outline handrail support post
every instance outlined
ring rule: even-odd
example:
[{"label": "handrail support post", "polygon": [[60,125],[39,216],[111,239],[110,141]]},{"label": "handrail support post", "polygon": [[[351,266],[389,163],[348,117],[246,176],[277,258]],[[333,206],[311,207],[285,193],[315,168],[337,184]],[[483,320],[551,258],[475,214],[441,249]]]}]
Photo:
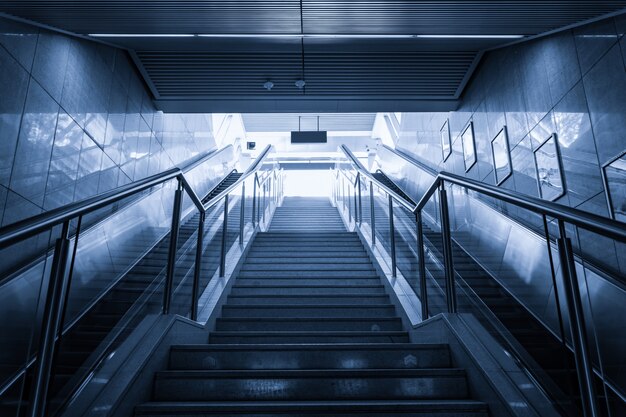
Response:
[{"label": "handrail support post", "polygon": [[191,320],[197,320],[198,310],[199,283],[200,279],[202,259],[203,247],[204,228],[206,213],[200,210],[199,215],[196,246],[196,250],[194,272],[192,291]]},{"label": "handrail support post", "polygon": [[256,172],[254,177],[253,184],[253,191],[252,196],[253,194],[252,203],[252,221],[253,227],[256,227],[256,219],[257,203],[256,199],[257,193],[257,177]]},{"label": "handrail support post", "polygon": [[56,337],[60,323],[63,310],[63,291],[66,284],[66,273],[70,247],[69,230],[69,219],[63,223],[60,237],[56,240],[50,279],[46,295],[46,300],[43,314],[36,367],[34,371],[30,401],[29,417],[40,417],[46,414],[47,400],[56,345]]},{"label": "handrail support post", "polygon": [[358,195],[359,211],[358,209],[359,215],[359,226],[363,225],[362,224],[362,201],[361,182],[361,176],[359,172],[357,175],[358,189]]},{"label": "handrail support post", "polygon": [[163,314],[169,314],[175,272],[176,260],[180,221],[181,209],[182,205],[183,185],[182,181],[178,178],[177,183],[177,188],[175,192],[171,226],[169,247],[167,265],[167,270],[164,290],[163,309]]},{"label": "handrail support post", "polygon": [[418,249],[417,253],[419,257],[418,261],[419,265],[419,281],[421,308],[422,320],[426,320],[429,316],[427,287],[426,278],[425,255],[423,233],[423,222],[421,210],[416,213],[417,241]]},{"label": "handrail support post", "polygon": [[392,266],[391,264],[392,274],[392,278],[397,276],[396,268],[397,270],[396,261],[396,254],[395,231],[394,223],[393,204],[393,197],[390,195],[388,196],[389,214],[390,241],[391,251],[391,258]]},{"label": "handrail support post", "polygon": [[447,193],[445,189],[445,184],[441,181],[439,192],[440,200],[441,230],[445,272],[446,282],[446,291],[448,311],[450,313],[457,313],[457,306],[455,282],[454,268],[452,254],[452,248],[450,224],[447,197]]},{"label": "handrail support post", "polygon": [[584,417],[596,417],[600,416],[595,394],[593,365],[591,359],[585,325],[584,313],[575,264],[574,255],[570,238],[567,237],[563,220],[558,220],[560,237],[557,241],[563,279],[563,284],[569,318],[570,329],[574,351],[575,363],[579,384]]},{"label": "handrail support post", "polygon": [[242,192],[240,208],[240,217],[239,238],[239,245],[243,247],[243,235],[244,229],[245,207],[245,182],[243,182],[242,185]]},{"label": "handrail support post", "polygon": [[370,181],[370,190],[369,188],[370,196],[370,213],[371,233],[372,245],[376,245],[375,222],[375,214],[374,193],[373,183],[374,182]]},{"label": "handrail support post", "polygon": [[228,215],[229,195],[227,194],[224,198],[224,212],[223,227],[222,232],[221,243],[219,276],[224,278],[225,274],[225,266],[226,248],[226,244],[228,229]]}]

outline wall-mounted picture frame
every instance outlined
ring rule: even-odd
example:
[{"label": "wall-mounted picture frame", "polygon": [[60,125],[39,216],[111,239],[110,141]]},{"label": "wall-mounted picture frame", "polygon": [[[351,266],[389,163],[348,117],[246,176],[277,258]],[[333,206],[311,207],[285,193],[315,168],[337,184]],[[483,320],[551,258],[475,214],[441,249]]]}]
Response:
[{"label": "wall-mounted picture frame", "polygon": [[440,130],[440,134],[442,150],[442,157],[444,162],[448,159],[452,152],[452,147],[450,130],[449,125],[449,120],[447,119]]},{"label": "wall-mounted picture frame", "polygon": [[477,160],[474,132],[473,125],[473,121],[470,121],[466,127],[461,135],[465,168],[466,173],[476,164]]},{"label": "wall-mounted picture frame", "polygon": [[540,197],[546,200],[552,201],[556,200],[565,194],[565,189],[562,171],[560,154],[556,137],[556,133],[554,133],[538,147],[533,151],[537,177],[537,183]]},{"label": "wall-mounted picture frame", "polygon": [[512,175],[512,167],[508,137],[507,129],[505,125],[493,139],[491,143],[495,181],[497,185],[502,184],[508,177]]},{"label": "wall-mounted picture frame", "polygon": [[626,222],[626,149],[610,160],[602,166],[602,175],[606,192],[607,204],[612,218],[619,221]]}]

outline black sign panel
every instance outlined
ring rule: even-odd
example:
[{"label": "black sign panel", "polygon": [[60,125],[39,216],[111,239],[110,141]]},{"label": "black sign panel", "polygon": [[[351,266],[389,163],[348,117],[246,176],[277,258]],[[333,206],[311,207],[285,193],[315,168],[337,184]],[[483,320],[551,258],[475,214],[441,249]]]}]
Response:
[{"label": "black sign panel", "polygon": [[327,131],[291,131],[291,144],[302,144],[323,143],[327,143]]}]

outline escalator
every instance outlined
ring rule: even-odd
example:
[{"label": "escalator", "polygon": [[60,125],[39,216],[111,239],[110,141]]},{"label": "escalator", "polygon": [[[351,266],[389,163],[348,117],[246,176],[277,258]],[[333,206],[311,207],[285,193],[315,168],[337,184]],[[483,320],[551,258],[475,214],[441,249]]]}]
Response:
[{"label": "escalator", "polygon": [[[120,255],[134,259],[140,259],[135,265],[96,300],[90,303],[90,307],[65,329],[59,343],[55,366],[57,372],[52,379],[51,394],[53,398],[65,399],[65,395],[58,395],[65,390],[70,390],[73,384],[67,384],[72,379],[81,378],[82,374],[80,370],[86,362],[94,362],[93,355],[106,350],[102,343],[112,343],[121,331],[131,333],[139,323],[138,317],[142,317],[136,309],[142,308],[154,313],[158,312],[162,295],[157,289],[164,277],[167,260],[170,235],[167,234],[143,256],[140,252],[146,246],[146,242],[136,241],[119,251]],[[184,282],[193,266],[193,257],[184,249],[187,243],[197,231],[199,214],[195,213],[182,221],[179,230],[176,277],[174,281],[175,288]],[[235,183],[242,173],[232,172],[221,181],[205,198],[205,203]],[[208,243],[209,253],[213,257],[205,258],[205,262],[216,264],[219,239],[214,239]],[[183,285],[174,295],[183,299],[189,298],[190,285]],[[143,297],[141,304],[136,302]]]},{"label": "escalator", "polygon": [[[578,401],[574,382],[576,375],[571,371],[575,368],[573,355],[559,338],[515,297],[470,254],[476,255],[481,249],[476,247],[469,235],[463,239],[456,235],[452,243],[453,262],[459,286],[471,296],[459,297],[459,310],[472,312],[486,328],[497,330],[501,337],[499,341],[512,349],[516,356],[523,357],[525,362],[537,362],[529,366],[530,370],[545,386],[553,398],[560,399],[560,406],[571,411],[571,407],[566,398]],[[439,293],[442,299],[445,292],[445,275],[442,263],[443,255],[443,246],[440,231],[427,221],[423,225],[424,242],[430,254],[425,259],[427,273],[433,278],[428,285],[429,296]],[[393,215],[404,218],[404,222],[396,220],[396,244],[399,269],[409,278],[417,276],[417,258],[414,253],[416,237],[414,231],[410,232],[406,225],[414,224],[414,215],[406,210],[396,210]],[[408,195],[381,171],[371,174],[383,184],[407,200],[412,205],[416,204]],[[388,218],[384,211],[384,206],[380,204],[377,219],[378,223]],[[445,311],[443,302],[439,301],[431,311],[434,314]],[[481,260],[490,255],[482,254]],[[411,241],[405,241],[406,237],[410,237]],[[417,284],[413,288],[418,291]]]},{"label": "escalator", "polygon": [[[0,314],[9,312],[15,316],[15,323],[29,323],[28,328],[5,321],[0,328],[0,339],[6,348],[0,358],[0,415],[22,416],[27,414],[54,415],[67,407],[90,382],[95,372],[117,358],[118,350],[131,334],[148,330],[164,312],[190,317],[198,312],[200,296],[223,264],[226,253],[244,233],[251,234],[253,200],[261,195],[252,195],[253,183],[273,188],[277,164],[264,162],[273,147],[267,146],[243,174],[233,169],[236,159],[231,146],[192,159],[183,169],[175,168],[108,192],[23,221],[0,231],[0,253],[10,253],[40,237],[39,230],[49,234],[57,242],[49,251],[3,278],[0,285],[5,306],[0,305]],[[267,210],[272,201],[256,204],[259,212]],[[18,341],[28,349],[20,349],[12,341]],[[19,296],[12,300],[4,295],[14,293]],[[39,403],[31,403],[32,397],[44,399]],[[44,333],[46,326],[56,330],[52,333]],[[263,182],[257,178],[261,173],[265,174]],[[29,319],[30,312],[36,312],[34,319]],[[63,235],[68,243],[62,248]]]}]

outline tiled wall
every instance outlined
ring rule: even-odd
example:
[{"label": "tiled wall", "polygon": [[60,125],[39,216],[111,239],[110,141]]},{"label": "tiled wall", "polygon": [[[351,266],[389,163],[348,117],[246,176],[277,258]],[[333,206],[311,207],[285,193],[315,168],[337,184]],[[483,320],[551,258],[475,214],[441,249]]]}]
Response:
[{"label": "tiled wall", "polygon": [[[556,202],[605,216],[610,216],[600,167],[626,150],[626,22],[623,15],[548,37],[491,52],[486,55],[465,92],[459,110],[451,113],[404,113],[401,118],[401,131],[397,145],[438,170],[444,170],[495,185],[491,142],[503,126],[507,127],[513,174],[500,186],[534,196],[539,196],[533,150],[553,133],[557,135],[563,173],[565,193]],[[464,164],[460,135],[471,120],[474,125],[478,162],[466,173]],[[453,154],[443,163],[439,129],[449,119]]]},{"label": "tiled wall", "polygon": [[154,108],[148,93],[124,51],[87,41],[50,32],[0,18],[0,225],[5,225],[56,207],[97,194],[156,173],[215,147],[210,115],[165,115]]}]

